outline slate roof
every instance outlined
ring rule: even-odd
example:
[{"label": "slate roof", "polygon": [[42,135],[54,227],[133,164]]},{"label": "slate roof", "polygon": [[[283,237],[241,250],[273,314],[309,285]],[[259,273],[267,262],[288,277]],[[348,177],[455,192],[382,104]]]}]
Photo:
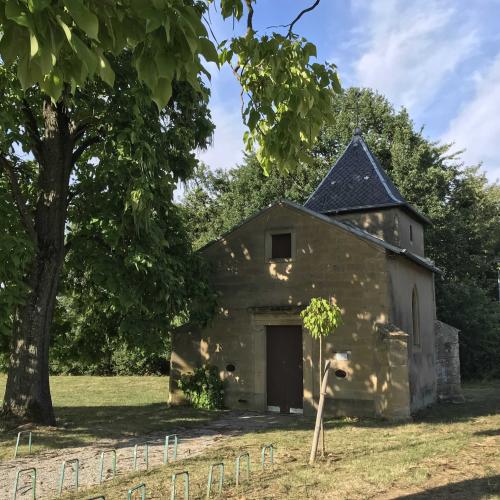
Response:
[{"label": "slate roof", "polygon": [[386,173],[363,139],[360,129],[356,129],[352,139],[344,152],[305,203],[305,207],[316,212],[327,215],[370,209],[398,206],[410,212],[418,219],[426,223],[430,223],[430,221],[408,204]]}]

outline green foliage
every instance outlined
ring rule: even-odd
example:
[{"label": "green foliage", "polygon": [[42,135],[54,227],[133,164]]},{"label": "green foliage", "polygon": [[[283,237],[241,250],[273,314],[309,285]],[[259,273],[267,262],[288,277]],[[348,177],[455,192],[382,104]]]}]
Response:
[{"label": "green foliage", "polygon": [[[52,337],[51,364],[55,372],[86,373],[151,372],[155,364],[164,363],[165,343],[173,324],[189,320],[205,321],[214,307],[214,298],[209,285],[209,271],[202,260],[192,252],[188,233],[172,197],[177,181],[190,175],[197,163],[192,150],[205,147],[210,139],[213,127],[204,97],[186,84],[174,82],[172,99],[160,113],[150,101],[147,90],[135,79],[130,56],[112,58],[116,74],[116,87],[112,89],[100,81],[91,82],[74,96],[73,105],[75,116],[84,117],[89,130],[101,136],[100,141],[80,158],[75,168],[71,185],[66,234],[66,257]],[[0,268],[0,352],[8,349],[15,307],[24,301],[24,276],[29,267],[32,251],[29,239],[23,230],[5,176],[0,175],[0,256],[7,265]],[[24,132],[25,118],[21,110],[24,99],[35,113],[39,111],[40,97],[36,92],[23,93],[11,71],[0,65],[0,82],[7,91],[7,97],[0,104],[0,151],[13,143],[30,152],[30,138]],[[33,161],[19,163],[23,190],[30,201],[37,197],[39,164]],[[130,351],[143,350],[145,354],[137,355],[137,368],[122,368],[110,358],[112,349],[123,344]]]},{"label": "green foliage", "polygon": [[32,253],[32,245],[26,236],[18,219],[18,215],[4,177],[0,175],[0,299],[0,352],[7,350],[12,327],[13,314],[16,307],[23,302],[26,289],[24,282],[20,279],[29,265]]},{"label": "green foliage", "polygon": [[[67,344],[67,357],[74,360],[86,359],[88,363],[107,357],[117,345],[126,344],[130,350],[139,349],[149,353],[164,352],[164,341],[173,325],[189,319],[203,321],[210,315],[214,306],[214,299],[208,283],[209,271],[199,256],[193,254],[186,228],[179,215],[179,210],[171,201],[177,178],[188,176],[196,163],[192,150],[206,145],[213,130],[206,104],[201,95],[185,84],[175,83],[171,103],[162,110],[158,120],[156,110],[143,100],[131,118],[127,101],[138,95],[138,88],[108,93],[108,103],[99,102],[100,84],[81,97],[91,101],[98,119],[100,111],[108,121],[107,108],[114,110],[110,133],[101,144],[77,166],[67,232],[68,248],[62,293],[65,307],[59,309],[59,322],[65,324],[71,338]],[[123,88],[130,84],[132,74],[129,61],[125,58],[116,62],[118,85]],[[93,167],[93,154],[99,158],[99,168]],[[111,363],[112,372],[123,372],[115,363]],[[145,369],[139,367],[133,372],[140,373]],[[143,355],[145,364],[149,356]]]},{"label": "green foliage", "polygon": [[334,333],[337,328],[342,325],[342,314],[340,308],[334,303],[329,302],[326,298],[312,298],[309,305],[300,314],[303,319],[304,325],[314,339],[320,339]]},{"label": "green foliage", "polygon": [[136,76],[147,88],[151,98],[160,110],[169,103],[176,80],[186,82],[196,91],[202,91],[199,80],[202,75],[211,78],[202,60],[218,64],[231,64],[246,97],[246,103],[242,108],[243,119],[248,128],[244,138],[249,151],[258,146],[258,157],[266,173],[273,167],[286,171],[293,170],[312,145],[322,125],[329,118],[331,95],[340,91],[340,84],[334,64],[311,62],[316,56],[316,47],[290,31],[286,36],[276,33],[259,37],[251,26],[255,1],[220,0],[220,16],[238,21],[246,14],[248,27],[246,35],[223,42],[216,47],[208,35],[206,13],[211,0],[134,0],[104,3],[94,0],[0,0],[0,55],[4,64],[13,68],[24,91],[36,85],[56,102],[70,90],[71,94],[86,87],[89,81],[101,80],[111,87],[115,85],[116,71],[111,58],[128,53]]},{"label": "green foliage", "polygon": [[[476,168],[465,168],[458,153],[452,153],[452,145],[435,143],[425,138],[422,130],[417,130],[405,109],[396,111],[384,97],[368,89],[361,90],[358,98],[357,89],[349,89],[345,94],[336,96],[332,100],[332,119],[321,131],[319,139],[311,153],[314,160],[299,165],[289,176],[273,169],[267,178],[253,155],[249,155],[241,166],[225,171],[219,170],[209,171],[201,165],[188,185],[183,203],[184,217],[192,231],[196,247],[207,243],[257,211],[280,199],[304,203],[333,164],[342,153],[350,140],[355,126],[355,109],[359,107],[359,123],[366,141],[407,200],[432,219],[433,226],[426,228],[426,253],[444,273],[436,279],[438,317],[462,329],[461,338],[464,345],[469,345],[481,339],[476,348],[482,351],[481,367],[477,356],[463,363],[463,377],[486,373],[482,367],[491,367],[498,361],[498,352],[482,332],[491,331],[487,338],[500,337],[500,323],[491,320],[493,313],[482,314],[495,309],[492,301],[496,298],[496,271],[494,260],[500,253],[500,185],[488,183],[486,177]],[[479,289],[473,301],[477,306],[477,310],[460,305],[465,298],[460,291],[461,284]],[[464,310],[468,311],[469,320],[454,321],[455,313],[458,319]]]},{"label": "green foliage", "polygon": [[161,108],[169,102],[174,78],[191,82],[197,89],[197,77],[204,69],[198,57],[202,56],[208,61],[217,61],[215,48],[210,41],[201,17],[204,7],[201,2],[192,3],[181,0],[148,0],[104,3],[95,1],[73,0],[52,1],[42,0],[1,0],[0,5],[0,25],[4,34],[0,43],[0,54],[6,65],[16,64],[19,81],[25,90],[38,83],[42,91],[56,101],[61,97],[65,83],[69,84],[74,92],[77,86],[84,86],[87,80],[99,77],[110,86],[114,85],[115,73],[108,56],[130,51],[133,56],[133,65],[140,79],[149,89],[156,104]]},{"label": "green foliage", "polygon": [[218,367],[206,365],[195,369],[193,373],[184,374],[178,382],[179,387],[193,406],[198,409],[214,410],[215,409],[223,409],[224,395],[223,381],[220,379]]},{"label": "green foliage", "polygon": [[324,122],[330,119],[331,101],[334,92],[341,92],[335,65],[312,63],[311,59],[316,57],[316,47],[302,38],[295,36],[285,36],[275,33],[256,38],[251,30],[247,36],[233,39],[228,50],[223,50],[221,58],[222,62],[230,62],[237,54],[237,65],[244,68],[239,77],[242,90],[251,97],[247,99],[243,111],[244,120],[249,130],[244,135],[247,153],[253,151],[254,145],[258,145],[257,158],[267,176],[273,166],[284,172],[294,171],[299,163],[308,160],[308,152],[314,143]]},{"label": "green foliage", "polygon": [[500,366],[499,362],[500,356],[500,302],[491,299],[485,290],[469,282],[453,282],[441,284],[439,292],[440,296],[439,318],[459,329],[461,371],[466,379],[477,379],[500,378]]}]

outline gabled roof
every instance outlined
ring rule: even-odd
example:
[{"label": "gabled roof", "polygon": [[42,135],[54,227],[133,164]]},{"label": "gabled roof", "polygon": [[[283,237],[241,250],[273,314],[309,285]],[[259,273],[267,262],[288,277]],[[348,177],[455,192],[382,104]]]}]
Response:
[{"label": "gabled roof", "polygon": [[203,250],[219,241],[220,241],[240,227],[277,206],[284,206],[308,215],[320,220],[326,223],[337,227],[381,248],[394,254],[403,256],[423,267],[433,272],[441,273],[431,260],[412,253],[406,249],[395,246],[355,226],[334,219],[303,206],[287,200],[281,200],[263,209],[252,215],[222,235],[217,239],[210,242],[197,251]]},{"label": "gabled roof", "polygon": [[334,214],[380,208],[400,207],[409,212],[421,222],[430,223],[429,220],[408,204],[386,173],[363,139],[360,129],[356,129],[352,139],[344,152],[305,203],[305,207],[321,214]]}]

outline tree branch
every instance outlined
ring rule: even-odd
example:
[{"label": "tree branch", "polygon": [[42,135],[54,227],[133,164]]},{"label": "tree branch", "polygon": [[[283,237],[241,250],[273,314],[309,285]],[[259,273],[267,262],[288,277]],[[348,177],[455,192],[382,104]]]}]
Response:
[{"label": "tree branch", "polygon": [[287,36],[290,36],[293,30],[294,25],[299,21],[304,14],[313,10],[319,5],[320,1],[321,0],[315,0],[315,2],[309,7],[301,11],[296,17],[289,25],[289,30]]},{"label": "tree branch", "polygon": [[8,159],[3,156],[0,156],[0,165],[6,175],[10,185],[12,195],[17,209],[20,215],[23,224],[29,236],[36,245],[37,243],[37,236],[35,230],[33,221],[29,213],[26,201],[19,186],[18,178],[13,165]]},{"label": "tree branch", "polygon": [[23,98],[22,103],[22,109],[26,119],[26,130],[29,136],[33,143],[33,153],[38,163],[42,164],[42,141],[40,135],[36,118],[27,100]]},{"label": "tree branch", "polygon": [[90,125],[90,119],[89,121],[88,119],[81,122],[77,125],[70,128],[71,137],[74,143],[81,139],[84,134],[88,129]]},{"label": "tree branch", "polygon": [[252,3],[253,0],[246,0],[246,4],[248,9],[247,24],[247,34],[251,34],[253,31],[253,19],[254,11]]},{"label": "tree branch", "polygon": [[81,143],[79,147],[73,152],[72,159],[72,164],[74,165],[85,151],[92,145],[97,143],[102,139],[98,136],[92,136],[81,142],[83,143]]},{"label": "tree branch", "polygon": [[269,26],[265,29],[278,28],[289,28],[287,35],[287,37],[290,37],[293,31],[294,25],[300,20],[303,15],[313,10],[319,5],[320,1],[321,0],[315,0],[315,2],[309,7],[301,11],[290,24]]}]

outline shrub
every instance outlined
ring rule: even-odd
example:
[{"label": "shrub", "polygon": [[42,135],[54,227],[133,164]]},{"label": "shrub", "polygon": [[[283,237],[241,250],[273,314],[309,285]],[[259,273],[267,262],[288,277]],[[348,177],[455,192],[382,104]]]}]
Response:
[{"label": "shrub", "polygon": [[192,405],[194,407],[198,409],[205,409],[210,410],[223,408],[224,391],[223,382],[219,376],[219,371],[217,367],[207,365],[202,367],[195,369],[194,373],[185,374],[181,376],[181,380],[179,380],[178,385]]}]

